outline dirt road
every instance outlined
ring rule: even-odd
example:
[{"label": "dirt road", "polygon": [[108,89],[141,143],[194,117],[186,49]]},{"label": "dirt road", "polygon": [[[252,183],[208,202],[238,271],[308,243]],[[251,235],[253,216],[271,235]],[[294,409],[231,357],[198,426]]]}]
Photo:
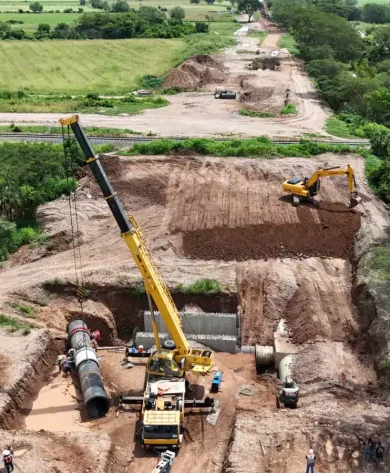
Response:
[{"label": "dirt road", "polygon": [[[147,133],[151,131],[159,136],[180,136],[209,137],[225,135],[231,135],[247,137],[265,135],[276,138],[300,137],[307,133],[313,133],[325,135],[324,126],[329,113],[320,103],[313,85],[305,73],[301,64],[289,55],[286,50],[279,50],[280,32],[271,32],[260,47],[260,52],[265,54],[278,50],[284,58],[278,71],[265,70],[249,71],[248,65],[258,48],[258,39],[248,36],[249,29],[244,25],[235,35],[242,43],[215,56],[227,72],[224,83],[208,84],[202,91],[183,93],[169,97],[170,105],[163,108],[148,110],[134,116],[108,116],[93,114],[82,114],[83,125],[90,126],[121,128],[129,128],[139,132]],[[297,106],[298,112],[296,116],[280,118],[256,118],[238,115],[238,111],[243,105],[239,101],[215,100],[212,95],[216,87],[228,87],[240,92],[244,90],[241,86],[243,80],[248,82],[248,86],[259,90],[260,96],[267,95],[263,109],[278,112],[283,107],[286,90],[290,91],[291,102]],[[64,114],[38,113],[0,113],[0,123],[10,123],[41,124],[46,126],[55,125]],[[250,29],[258,30],[263,27],[261,23],[251,24]],[[240,55],[237,51],[250,51]]]}]

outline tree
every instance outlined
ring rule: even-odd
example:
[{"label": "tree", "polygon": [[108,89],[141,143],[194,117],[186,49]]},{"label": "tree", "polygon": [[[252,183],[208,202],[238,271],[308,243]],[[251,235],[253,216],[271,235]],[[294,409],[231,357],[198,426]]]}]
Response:
[{"label": "tree", "polygon": [[372,123],[365,126],[364,131],[366,135],[370,141],[371,147],[372,152],[377,156],[388,159],[390,156],[390,130],[384,126]]},{"label": "tree", "polygon": [[177,6],[170,11],[170,17],[173,19],[179,20],[183,20],[185,17],[185,13],[184,9],[178,6]]},{"label": "tree", "polygon": [[366,116],[371,120],[384,125],[388,127],[390,126],[390,91],[386,89],[380,89],[376,90],[365,96]]},{"label": "tree", "polygon": [[[364,49],[363,40],[347,20],[336,15],[322,12],[313,7],[305,8],[298,7],[280,11],[281,15],[288,15],[285,21],[291,29],[301,54],[304,59],[309,60],[314,59],[311,52],[313,48],[322,47],[326,45],[333,50],[333,58],[342,62],[348,62],[360,58],[361,54]],[[317,54],[316,58],[320,59]]]},{"label": "tree", "polygon": [[102,8],[105,12],[109,12],[111,11],[111,7],[110,3],[106,0],[104,0],[102,3]]},{"label": "tree", "polygon": [[206,3],[210,4],[214,4],[215,2],[215,0],[206,0]]},{"label": "tree", "polygon": [[125,12],[126,12],[130,11],[130,7],[126,1],[124,0],[117,0],[112,6],[112,11],[116,13]]},{"label": "tree", "polygon": [[84,6],[86,4],[86,0],[79,0],[79,4],[82,6]]},{"label": "tree", "polygon": [[17,187],[14,183],[4,179],[0,179],[0,215],[7,218],[9,220],[14,220],[16,216],[20,206],[20,198],[19,193]]},{"label": "tree", "polygon": [[34,34],[37,39],[39,39],[48,38],[50,35],[50,25],[41,23],[42,24],[39,24],[37,29]]},{"label": "tree", "polygon": [[254,12],[260,9],[260,4],[259,0],[238,0],[237,6],[237,10],[241,13],[246,13],[248,16],[248,24],[251,20],[251,18]]},{"label": "tree", "polygon": [[307,66],[307,70],[311,76],[315,78],[315,79],[326,78],[330,79],[336,76],[341,72],[346,70],[346,66],[343,63],[332,60],[326,59],[320,60],[314,60],[310,62]]},{"label": "tree", "polygon": [[388,5],[384,5],[372,3],[368,3],[363,6],[361,10],[361,20],[365,22],[382,24],[390,22],[390,8]]},{"label": "tree", "polygon": [[4,37],[6,39],[12,39],[21,40],[25,38],[25,34],[24,30],[18,29],[12,29],[6,33]]},{"label": "tree", "polygon": [[91,6],[94,8],[98,9],[102,9],[103,1],[104,0],[91,0]]},{"label": "tree", "polygon": [[0,260],[4,261],[8,258],[9,254],[9,248],[12,237],[15,232],[16,228],[16,224],[0,217]]},{"label": "tree", "polygon": [[198,5],[199,4],[201,0],[190,0],[190,3]]},{"label": "tree", "polygon": [[209,25],[207,23],[197,22],[196,23],[195,28],[197,33],[208,33],[209,29]]},{"label": "tree", "polygon": [[11,27],[7,24],[3,22],[0,22],[0,38],[4,38],[11,29]]},{"label": "tree", "polygon": [[29,5],[29,9],[34,13],[41,13],[43,10],[43,5],[42,5],[37,1],[35,2],[34,2]]}]

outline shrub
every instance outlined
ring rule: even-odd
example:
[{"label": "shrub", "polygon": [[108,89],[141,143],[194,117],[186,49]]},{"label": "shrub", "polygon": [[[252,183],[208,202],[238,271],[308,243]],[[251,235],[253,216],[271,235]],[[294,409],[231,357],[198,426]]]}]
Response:
[{"label": "shrub", "polygon": [[245,109],[240,109],[239,112],[240,115],[245,116],[255,117],[262,118],[270,118],[275,117],[275,114],[268,112],[256,111]]},{"label": "shrub", "polygon": [[157,76],[149,75],[144,75],[140,80],[140,86],[143,88],[148,89],[152,89],[161,87],[166,77],[162,77],[158,78]]},{"label": "shrub", "polygon": [[295,114],[297,113],[296,106],[293,104],[287,104],[280,112],[280,114],[284,115],[291,114]]},{"label": "shrub", "polygon": [[187,286],[180,284],[176,286],[176,290],[188,294],[213,294],[222,292],[222,288],[220,283],[214,279],[200,279]]}]

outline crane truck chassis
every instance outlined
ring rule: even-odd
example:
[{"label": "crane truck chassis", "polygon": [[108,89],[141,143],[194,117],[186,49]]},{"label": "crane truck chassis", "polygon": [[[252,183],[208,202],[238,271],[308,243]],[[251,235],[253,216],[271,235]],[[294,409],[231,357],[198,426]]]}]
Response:
[{"label": "crane truck chassis", "polygon": [[[182,329],[180,316],[169,291],[152,258],[139,227],[134,217],[126,215],[122,204],[112,186],[80,123],[78,114],[69,118],[61,119],[60,124],[64,127],[70,127],[85,156],[86,160],[120,229],[123,238],[142,276],[152,315],[152,324],[156,346],[156,350],[149,357],[146,366],[144,397],[138,403],[142,403],[142,428],[141,441],[143,445],[155,448],[180,448],[184,430],[184,408],[189,405],[185,399],[186,389],[185,373],[192,370],[195,374],[206,375],[211,371],[214,359],[213,352],[208,349],[191,348]],[[153,309],[152,298],[172,338],[171,346],[167,347],[161,345]],[[196,407],[211,409],[213,403],[207,398],[202,406],[200,402]]]}]

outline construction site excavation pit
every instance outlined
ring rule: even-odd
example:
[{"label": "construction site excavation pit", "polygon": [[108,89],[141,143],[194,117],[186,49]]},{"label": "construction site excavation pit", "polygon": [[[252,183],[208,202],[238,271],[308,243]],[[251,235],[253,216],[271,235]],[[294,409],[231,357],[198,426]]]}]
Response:
[{"label": "construction site excavation pit", "polygon": [[[119,157],[112,160],[107,171],[129,214],[135,215],[148,246],[182,316],[182,326],[189,341],[212,346],[215,362],[211,375],[199,378],[189,373],[188,380],[206,395],[213,395],[222,405],[216,426],[209,423],[206,417],[190,411],[186,417],[183,446],[172,467],[172,473],[300,473],[305,470],[305,455],[311,446],[318,456],[317,471],[329,473],[362,473],[362,439],[377,434],[387,447],[390,443],[388,424],[390,406],[380,391],[374,365],[379,338],[375,333],[375,306],[360,269],[362,257],[386,237],[390,222],[386,210],[370,191],[364,176],[364,161],[355,155],[338,156],[329,154],[313,158],[258,159],[212,158],[197,156],[155,156]],[[102,380],[113,404],[104,418],[89,420],[83,416],[81,397],[71,379],[58,374],[54,358],[49,361],[48,376],[38,393],[31,391],[18,408],[21,420],[8,415],[5,428],[18,428],[21,435],[60,436],[62,431],[96,440],[96,445],[109,445],[107,473],[151,473],[157,462],[154,453],[141,450],[136,434],[141,424],[139,411],[116,412],[118,395],[142,396],[144,388],[145,360],[133,358],[130,370],[122,367],[124,345],[134,342],[147,348],[153,343],[148,302],[138,272],[104,202],[88,174],[82,178],[78,198],[80,240],[88,295],[83,305],[83,315],[90,329],[100,329],[103,349],[98,351]],[[60,250],[52,249],[50,253],[0,272],[1,290],[11,290],[12,280],[28,281],[16,293],[28,303],[45,300],[49,305],[37,307],[37,321],[57,333],[65,334],[68,321],[81,316],[77,300],[72,249]],[[281,186],[285,179],[312,174],[318,168],[353,165],[363,203],[352,211],[345,209],[349,198],[347,183],[342,178],[322,179],[318,207],[303,205],[296,207],[282,195]],[[301,390],[297,409],[278,408],[276,400],[281,384],[275,369],[285,358],[292,360],[292,375]],[[42,225],[54,234],[69,227],[67,199],[60,199],[39,209]],[[215,280],[221,289],[212,294],[189,294],[192,284],[205,279]],[[215,372],[223,372],[220,392],[210,394],[212,378]],[[256,346],[258,354],[273,369],[256,371]],[[164,339],[168,332],[157,314],[160,335]],[[280,321],[284,320],[287,335],[277,334]],[[69,473],[64,466],[59,473]]]}]

